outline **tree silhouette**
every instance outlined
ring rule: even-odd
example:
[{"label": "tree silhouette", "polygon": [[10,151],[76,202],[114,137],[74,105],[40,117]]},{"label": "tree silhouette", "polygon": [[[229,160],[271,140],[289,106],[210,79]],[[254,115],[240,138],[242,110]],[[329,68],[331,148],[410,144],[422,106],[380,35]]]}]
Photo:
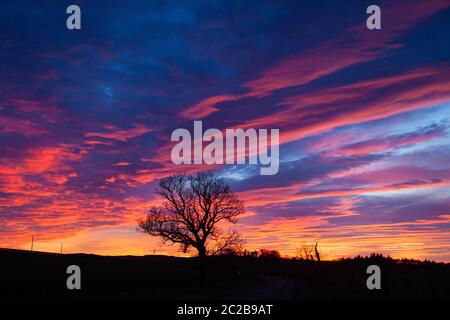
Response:
[{"label": "tree silhouette", "polygon": [[260,249],[259,253],[258,254],[259,257],[262,258],[276,259],[280,259],[281,258],[281,254],[276,250]]},{"label": "tree silhouette", "polygon": [[238,216],[244,212],[243,204],[224,181],[215,176],[213,172],[204,172],[193,175],[177,174],[160,180],[159,187],[154,191],[165,199],[161,206],[153,206],[146,217],[140,220],[138,230],[161,238],[163,243],[174,244],[179,244],[183,252],[187,252],[191,248],[196,248],[199,258],[204,258],[208,255],[214,255],[240,249],[244,243],[237,231],[232,229],[226,230],[219,227],[220,222],[236,223]]},{"label": "tree silhouette", "polygon": [[297,250],[295,258],[298,259],[302,260],[306,260],[317,261],[319,264],[321,260],[321,256],[320,253],[318,249],[318,244],[316,241],[315,245],[307,245],[303,244],[299,247],[297,247]]}]

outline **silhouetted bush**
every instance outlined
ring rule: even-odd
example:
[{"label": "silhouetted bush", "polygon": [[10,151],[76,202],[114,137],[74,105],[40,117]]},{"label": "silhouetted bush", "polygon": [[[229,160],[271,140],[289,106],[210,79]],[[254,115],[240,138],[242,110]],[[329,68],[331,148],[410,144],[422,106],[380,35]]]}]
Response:
[{"label": "silhouetted bush", "polygon": [[280,259],[281,257],[280,253],[276,250],[261,249],[258,254],[258,257],[263,258],[276,259]]}]

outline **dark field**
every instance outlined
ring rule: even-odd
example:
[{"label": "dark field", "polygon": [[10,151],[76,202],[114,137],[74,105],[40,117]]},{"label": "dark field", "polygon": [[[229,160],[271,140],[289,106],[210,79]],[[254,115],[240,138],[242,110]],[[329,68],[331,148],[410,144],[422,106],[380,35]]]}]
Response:
[{"label": "dark field", "polygon": [[[67,254],[63,255],[13,250],[0,250],[1,280],[0,278],[1,299],[139,299],[162,300],[185,299],[278,299],[282,300],[301,299],[450,299],[450,264],[410,261],[398,261],[377,256],[339,261],[317,263],[306,261],[225,256],[208,258],[206,267],[208,271],[204,282],[200,281],[199,265],[197,258],[179,258],[164,256],[146,256],[142,257],[126,256],[114,257],[80,254]],[[81,267],[82,290],[67,290],[66,285],[66,268],[70,265],[77,265]],[[381,269],[381,290],[368,290],[366,286],[366,267],[376,263]]]}]

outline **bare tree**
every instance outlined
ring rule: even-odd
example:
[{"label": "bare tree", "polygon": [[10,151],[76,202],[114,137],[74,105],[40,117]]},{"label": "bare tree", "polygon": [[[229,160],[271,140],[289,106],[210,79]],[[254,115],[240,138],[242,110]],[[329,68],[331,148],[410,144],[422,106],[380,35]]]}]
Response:
[{"label": "bare tree", "polygon": [[316,261],[320,263],[320,254],[318,248],[318,244],[316,241],[315,245],[308,245],[303,244],[299,247],[297,247],[296,251],[296,258],[302,260],[307,260]]},{"label": "bare tree", "polygon": [[315,259],[320,265],[321,260],[320,258],[320,254],[318,248],[318,243],[317,241],[314,247],[315,255]]},{"label": "bare tree", "polygon": [[240,250],[244,242],[236,230],[224,230],[219,227],[220,222],[236,223],[238,216],[244,212],[243,204],[224,181],[215,176],[213,172],[206,172],[193,175],[177,174],[160,180],[156,193],[164,198],[162,205],[157,207],[152,207],[146,217],[140,220],[138,230],[161,238],[163,243],[174,244],[179,244],[183,252],[187,252],[191,247],[196,249],[200,258],[204,258],[208,255],[219,254],[233,250]]}]

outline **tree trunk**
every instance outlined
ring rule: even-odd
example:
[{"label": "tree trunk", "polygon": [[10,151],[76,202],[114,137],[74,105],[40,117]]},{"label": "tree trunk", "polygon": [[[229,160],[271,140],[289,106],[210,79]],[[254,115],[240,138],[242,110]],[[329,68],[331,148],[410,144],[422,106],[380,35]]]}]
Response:
[{"label": "tree trunk", "polygon": [[206,256],[207,258],[206,252],[206,248],[204,247],[199,247],[198,249],[197,247],[198,253],[199,268],[200,274],[200,280],[201,284],[205,284],[206,282]]}]

